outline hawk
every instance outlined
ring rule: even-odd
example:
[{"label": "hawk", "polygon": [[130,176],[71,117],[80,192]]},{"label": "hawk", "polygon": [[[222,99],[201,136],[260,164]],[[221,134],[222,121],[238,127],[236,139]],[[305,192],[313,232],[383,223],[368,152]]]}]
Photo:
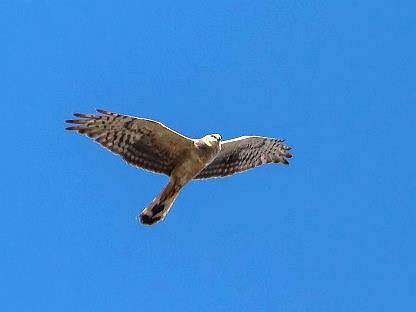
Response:
[{"label": "hawk", "polygon": [[89,114],[75,113],[76,120],[66,120],[66,123],[76,124],[65,129],[76,131],[89,137],[114,153],[120,155],[125,161],[131,165],[169,176],[169,182],[157,197],[139,214],[139,219],[143,224],[152,225],[165,218],[182,188],[193,179],[202,179],[228,176],[240,172],[268,163],[277,163],[288,164],[288,159],[293,156],[288,152],[291,148],[283,144],[284,140],[257,136],[244,136],[222,142],[220,134],[209,134],[200,139],[191,139],[170,129],[161,123],[153,120],[124,115],[100,109],[96,109],[99,114]]}]

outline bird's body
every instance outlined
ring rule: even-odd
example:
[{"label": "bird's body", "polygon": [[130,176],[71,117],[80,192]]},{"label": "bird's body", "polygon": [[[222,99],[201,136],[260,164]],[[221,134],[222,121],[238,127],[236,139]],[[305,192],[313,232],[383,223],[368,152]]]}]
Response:
[{"label": "bird's body", "polygon": [[199,140],[195,141],[193,147],[186,151],[180,157],[181,160],[171,173],[169,181],[166,187],[162,191],[140,215],[141,222],[145,224],[152,224],[164,218],[172,206],[181,189],[210,163],[220,151],[220,141],[216,138],[210,135]]},{"label": "bird's body", "polygon": [[113,152],[123,157],[128,163],[151,171],[168,175],[170,178],[168,183],[162,191],[140,215],[140,221],[144,224],[153,224],[163,219],[168,212],[183,186],[193,179],[200,179],[226,176],[252,168],[265,163],[288,163],[287,159],[292,156],[287,152],[291,149],[283,144],[283,140],[252,136],[248,137],[243,137],[221,142],[221,135],[215,134],[207,135],[200,139],[190,139],[168,128],[162,124],[152,120],[132,117],[102,110],[96,110],[103,115],[73,114],[81,119],[65,121],[77,125],[67,128],[88,136]]}]

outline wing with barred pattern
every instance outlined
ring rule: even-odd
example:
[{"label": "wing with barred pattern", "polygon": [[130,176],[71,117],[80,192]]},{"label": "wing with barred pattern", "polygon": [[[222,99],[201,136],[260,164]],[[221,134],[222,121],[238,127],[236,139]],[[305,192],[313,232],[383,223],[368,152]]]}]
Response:
[{"label": "wing with barred pattern", "polygon": [[96,109],[99,115],[75,113],[74,116],[80,119],[68,120],[65,122],[76,125],[65,129],[76,131],[93,139],[100,144],[114,153],[119,155],[130,164],[155,172],[169,175],[175,166],[177,160],[185,151],[191,149],[194,141],[172,130],[160,123],[152,120],[132,117],[111,112],[100,109]]},{"label": "wing with barred pattern", "polygon": [[288,164],[288,159],[293,156],[288,152],[291,148],[283,144],[283,140],[256,136],[244,136],[234,139],[225,141],[221,143],[221,150],[214,160],[197,175],[194,179],[201,179],[217,177],[222,177],[230,175],[250,169],[266,163],[277,163]]}]

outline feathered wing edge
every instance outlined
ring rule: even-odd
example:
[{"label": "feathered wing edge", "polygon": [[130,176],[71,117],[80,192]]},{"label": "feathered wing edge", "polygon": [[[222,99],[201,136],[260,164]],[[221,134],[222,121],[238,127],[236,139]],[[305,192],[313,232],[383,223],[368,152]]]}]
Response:
[{"label": "feathered wing edge", "polygon": [[195,177],[195,179],[202,179],[218,177],[224,177],[248,170],[264,164],[273,163],[281,163],[286,165],[290,164],[288,160],[293,156],[289,152],[292,148],[284,144],[284,140],[264,137],[252,136],[246,136],[230,140],[224,141],[221,146],[221,151],[214,160]]},{"label": "feathered wing edge", "polygon": [[81,119],[66,120],[66,123],[75,124],[65,129],[72,131],[76,131],[93,139],[102,146],[119,155],[130,164],[145,169],[158,173],[169,175],[175,164],[176,154],[189,147],[194,143],[191,139],[184,136],[156,121],[148,119],[133,117],[112,112],[101,109],[96,110],[103,115],[76,113],[73,115]]}]

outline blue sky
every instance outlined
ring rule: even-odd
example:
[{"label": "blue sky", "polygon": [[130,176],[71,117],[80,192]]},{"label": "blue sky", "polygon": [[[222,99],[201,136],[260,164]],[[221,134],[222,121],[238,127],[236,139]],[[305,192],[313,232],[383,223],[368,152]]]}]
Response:
[{"label": "blue sky", "polygon": [[[4,0],[0,2],[0,50],[2,123],[1,184],[1,208],[0,307],[2,311],[397,311],[414,311],[416,290],[416,203],[415,190],[416,44],[415,3],[409,1],[93,1]],[[294,153],[290,166],[266,166],[225,179],[196,181],[186,186],[165,221],[151,228],[137,224],[136,216],[166,184],[166,177],[137,170],[84,137],[63,131],[64,122],[74,111],[92,113],[97,107],[132,115],[156,119],[195,139],[209,133],[221,133],[224,139],[253,134],[286,138]]]}]

